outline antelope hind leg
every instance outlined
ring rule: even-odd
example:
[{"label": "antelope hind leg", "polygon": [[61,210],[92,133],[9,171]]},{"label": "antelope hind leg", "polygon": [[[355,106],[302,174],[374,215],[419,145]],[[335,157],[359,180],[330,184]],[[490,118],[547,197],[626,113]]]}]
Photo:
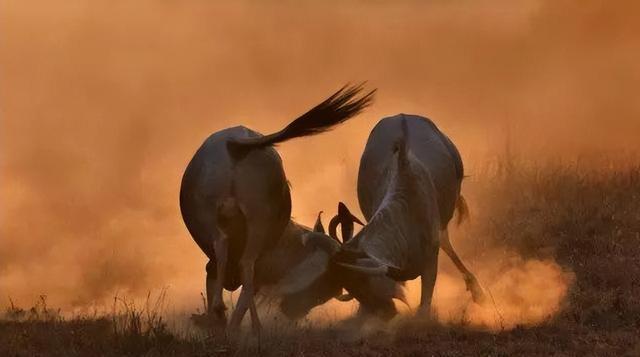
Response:
[{"label": "antelope hind leg", "polygon": [[453,262],[456,267],[463,275],[467,290],[471,292],[473,301],[481,305],[485,304],[487,300],[485,293],[474,274],[469,270],[465,266],[453,248],[449,239],[448,229],[441,230],[440,241],[440,247],[449,257]]}]

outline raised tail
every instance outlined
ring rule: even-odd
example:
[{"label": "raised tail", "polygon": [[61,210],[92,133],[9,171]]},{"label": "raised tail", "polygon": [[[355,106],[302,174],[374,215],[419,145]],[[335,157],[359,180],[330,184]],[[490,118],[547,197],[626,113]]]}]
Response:
[{"label": "raised tail", "polygon": [[465,220],[468,220],[469,216],[469,209],[465,199],[462,195],[459,195],[457,200],[456,201],[456,207],[457,213],[456,224],[459,225]]},{"label": "raised tail", "polygon": [[313,135],[325,132],[339,124],[355,116],[361,112],[373,102],[375,89],[361,96],[365,83],[355,86],[346,85],[324,101],[293,121],[283,129],[275,133],[260,137],[236,139],[228,140],[227,146],[231,154],[235,157],[242,157],[243,154],[253,149],[274,145],[294,138]]}]

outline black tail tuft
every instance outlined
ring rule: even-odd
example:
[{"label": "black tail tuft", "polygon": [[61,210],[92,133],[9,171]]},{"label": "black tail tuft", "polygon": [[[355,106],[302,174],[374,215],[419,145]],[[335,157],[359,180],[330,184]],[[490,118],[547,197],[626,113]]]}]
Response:
[{"label": "black tail tuft", "polygon": [[363,83],[355,86],[346,85],[327,99],[296,119],[279,132],[264,136],[255,138],[251,138],[230,140],[227,145],[231,153],[236,157],[253,149],[277,144],[294,138],[313,135],[325,132],[337,125],[355,116],[372,104],[376,90],[374,89],[363,95],[359,96],[364,87]]}]

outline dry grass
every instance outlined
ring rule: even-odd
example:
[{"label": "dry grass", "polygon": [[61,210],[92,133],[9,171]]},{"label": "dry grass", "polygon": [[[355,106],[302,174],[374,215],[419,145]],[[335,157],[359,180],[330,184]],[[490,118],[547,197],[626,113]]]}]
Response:
[{"label": "dry grass", "polygon": [[477,231],[477,236],[494,238],[477,241],[477,244],[514,248],[524,257],[552,258],[576,274],[576,283],[571,291],[568,304],[557,320],[596,330],[640,329],[640,166],[617,165],[609,162],[600,162],[596,164],[558,164],[543,166],[528,166],[521,164],[494,175],[482,174],[493,179],[476,182],[477,201],[489,203],[481,210],[485,217],[478,217],[483,223],[473,225],[472,230]]},{"label": "dry grass", "polygon": [[30,311],[11,305],[0,323],[0,356],[57,355],[61,356],[86,355],[146,355],[245,355],[254,354],[277,355],[388,355],[393,354],[459,356],[563,355],[640,356],[640,209],[640,166],[590,165],[529,165],[513,163],[479,173],[469,178],[465,188],[473,210],[472,220],[465,229],[473,238],[464,248],[480,255],[498,248],[507,248],[527,257],[554,260],[575,274],[575,283],[571,288],[564,307],[554,317],[536,327],[520,327],[495,333],[471,328],[461,320],[459,324],[446,325],[409,319],[395,322],[393,329],[345,336],[349,324],[319,328],[308,327],[268,328],[260,339],[244,335],[232,341],[222,336],[171,332],[163,318],[162,300],[149,298],[143,307],[117,299],[112,313],[105,316],[85,316],[65,319],[47,307],[44,296]]}]

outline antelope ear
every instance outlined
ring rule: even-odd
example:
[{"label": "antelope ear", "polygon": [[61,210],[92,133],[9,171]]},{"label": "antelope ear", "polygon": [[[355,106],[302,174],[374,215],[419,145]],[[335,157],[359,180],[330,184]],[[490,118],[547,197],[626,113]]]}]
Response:
[{"label": "antelope ear", "polygon": [[324,211],[319,211],[317,218],[317,219],[313,228],[313,231],[316,232],[321,233],[325,233],[325,229],[322,223],[321,216],[323,212]]}]

